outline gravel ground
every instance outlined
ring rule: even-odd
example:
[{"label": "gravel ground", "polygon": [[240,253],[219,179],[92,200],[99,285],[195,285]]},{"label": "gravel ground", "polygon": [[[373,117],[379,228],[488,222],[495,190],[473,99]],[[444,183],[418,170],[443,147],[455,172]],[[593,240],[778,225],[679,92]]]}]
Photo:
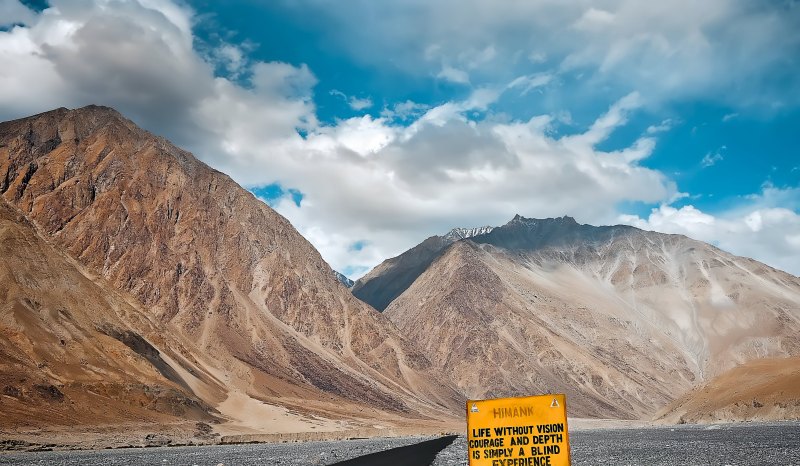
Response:
[{"label": "gravel ground", "polygon": [[466,437],[460,436],[450,445],[441,451],[431,466],[456,466],[467,465],[467,446]]},{"label": "gravel ground", "polygon": [[[605,465],[624,466],[677,466],[700,465],[729,466],[771,465],[778,466],[800,466],[800,423],[762,424],[747,423],[705,426],[652,427],[641,429],[609,429],[585,430],[570,433],[570,440],[573,466]],[[460,436],[455,442],[442,451],[434,462],[432,466],[457,466],[466,465],[466,439]]]},{"label": "gravel ground", "polygon": [[781,424],[734,424],[703,426],[683,426],[637,429],[582,431],[570,434],[573,466],[605,464],[625,466],[630,465],[667,466],[684,465],[720,465],[738,466],[751,465],[800,466],[800,423]]},{"label": "gravel ground", "polygon": [[[570,433],[573,466],[598,465],[633,466],[699,465],[732,466],[765,465],[800,466],[800,423],[762,424],[747,423],[709,426],[684,426],[632,429],[585,430]],[[313,442],[286,444],[261,444],[217,446],[134,449],[91,451],[16,453],[0,453],[0,464],[31,465],[86,465],[90,466],[111,465],[184,465],[188,466],[247,465],[326,465],[367,454],[420,442],[432,437],[407,437],[394,439],[371,439],[334,442]],[[460,436],[438,455],[432,466],[466,466],[466,439]]]},{"label": "gravel ground", "polygon": [[169,447],[82,451],[0,453],[0,464],[55,466],[103,466],[110,465],[196,466],[273,465],[289,466],[298,465],[326,465],[380,451],[418,443],[435,437],[403,437],[405,438],[364,439],[330,442],[314,442],[267,444],[256,444],[186,447]]}]

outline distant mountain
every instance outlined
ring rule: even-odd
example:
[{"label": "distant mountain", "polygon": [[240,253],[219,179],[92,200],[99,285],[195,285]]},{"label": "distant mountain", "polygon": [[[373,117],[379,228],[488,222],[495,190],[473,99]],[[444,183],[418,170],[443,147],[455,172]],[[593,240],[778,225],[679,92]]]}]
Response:
[{"label": "distant mountain", "polygon": [[338,281],[348,288],[352,288],[354,284],[354,282],[343,274],[339,272],[334,270],[334,275]]},{"label": "distant mountain", "polygon": [[456,241],[492,232],[492,227],[485,226],[474,228],[456,228],[442,236],[433,236],[428,238],[420,244],[396,257],[386,260],[360,279],[356,281],[352,288],[352,292],[356,297],[382,312],[394,299],[405,291],[433,261],[443,249]]},{"label": "distant mountain", "polygon": [[366,276],[361,287],[370,287],[370,280],[410,276],[402,265],[426,251],[426,261],[417,261],[411,284],[389,303],[384,313],[432,359],[433,365],[472,398],[555,392],[567,392],[572,416],[649,418],[684,392],[744,362],[767,357],[800,356],[800,279],[750,259],[734,256],[712,246],[682,236],[649,232],[626,226],[597,227],[579,224],[572,218],[530,219],[519,216],[487,233],[444,245],[434,254],[428,240],[400,256],[387,261]]},{"label": "distant mountain", "polygon": [[489,226],[483,226],[485,227],[469,228],[457,228],[453,229],[449,232],[443,236],[444,239],[452,242],[473,237],[490,233],[494,228]]},{"label": "distant mountain", "polygon": [[492,229],[488,232],[475,238],[475,242],[494,245],[512,251],[533,251],[545,248],[554,248],[579,244],[601,243],[607,241],[610,236],[617,235],[636,230],[632,227],[625,226],[599,227],[578,224],[572,217],[565,216],[559,218],[539,219],[525,218],[517,214],[512,220],[502,227]]},{"label": "distant mountain", "polygon": [[[92,106],[76,110],[61,109],[0,125],[0,193],[46,241],[128,298],[163,330],[193,345],[185,350],[174,346],[166,335],[148,337],[158,353],[180,355],[164,361],[187,382],[186,396],[195,396],[232,423],[243,427],[276,428],[269,416],[254,416],[269,406],[282,406],[309,419],[332,419],[340,427],[400,423],[405,419],[448,419],[461,408],[462,397],[450,384],[440,381],[427,358],[413,347],[388,319],[356,299],[338,283],[333,271],[289,222],[222,173],[217,172],[166,141],[141,129],[110,108]],[[42,314],[44,329],[36,338],[61,340],[59,326],[71,328],[56,305]],[[4,326],[0,331],[6,338],[19,338]],[[128,357],[108,350],[107,358]],[[6,320],[11,309],[7,303],[2,309]],[[60,383],[72,383],[64,375]]]}]

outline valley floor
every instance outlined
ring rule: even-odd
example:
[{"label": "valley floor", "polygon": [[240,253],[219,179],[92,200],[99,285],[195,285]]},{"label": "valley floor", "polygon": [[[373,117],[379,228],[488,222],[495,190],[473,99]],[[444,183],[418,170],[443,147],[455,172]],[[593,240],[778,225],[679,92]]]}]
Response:
[{"label": "valley floor", "polygon": [[[663,465],[800,465],[800,422],[664,426],[646,427],[627,425],[622,428],[599,428],[594,424],[573,421],[570,434],[573,465],[617,464],[658,466]],[[13,452],[0,453],[0,464],[31,465],[150,465],[244,465],[279,464],[286,465],[331,464],[375,452],[422,442],[434,437],[407,437],[359,439],[339,441],[317,441],[290,443],[273,443],[125,449],[93,451]],[[436,466],[466,465],[466,439],[460,436],[449,446],[440,452],[432,464]]]},{"label": "valley floor", "polygon": [[171,424],[135,423],[110,426],[33,428],[14,430],[0,430],[0,465],[4,452],[37,452],[44,451],[107,450],[111,449],[198,446],[208,447],[217,445],[283,443],[338,442],[354,439],[392,439],[425,436],[434,437],[446,434],[460,434],[466,430],[465,425],[442,423],[432,423],[428,425],[383,425],[363,426],[334,431],[317,431],[309,429],[299,432],[283,432],[279,429],[270,433],[256,433],[252,430],[244,430],[235,425],[212,426],[204,423],[180,422]]}]

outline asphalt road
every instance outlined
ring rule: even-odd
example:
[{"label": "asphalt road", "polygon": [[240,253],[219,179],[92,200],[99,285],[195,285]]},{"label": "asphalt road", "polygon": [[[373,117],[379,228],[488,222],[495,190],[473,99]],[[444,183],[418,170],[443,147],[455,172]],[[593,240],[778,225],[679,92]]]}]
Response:
[{"label": "asphalt road", "polygon": [[[0,464],[72,466],[129,465],[227,466],[238,465],[330,465],[361,457],[358,461],[346,463],[350,465],[413,464],[440,466],[467,465],[466,442],[462,436],[455,439],[445,437],[440,439],[423,438],[369,439],[338,442],[315,442],[288,444],[266,444],[109,450],[96,451],[16,453],[0,453]],[[738,466],[763,465],[800,466],[800,423],[748,424],[708,426],[682,426],[658,428],[578,431],[570,433],[573,466],[598,465],[633,466],[686,466],[691,465]],[[394,458],[395,462],[379,463],[380,456],[365,457],[378,451],[387,451],[382,457]],[[397,448],[413,444],[417,446],[406,449]]]},{"label": "asphalt road", "polygon": [[370,454],[353,459],[335,463],[335,466],[408,466],[431,465],[441,451],[452,443],[458,436],[446,436],[406,446]]}]

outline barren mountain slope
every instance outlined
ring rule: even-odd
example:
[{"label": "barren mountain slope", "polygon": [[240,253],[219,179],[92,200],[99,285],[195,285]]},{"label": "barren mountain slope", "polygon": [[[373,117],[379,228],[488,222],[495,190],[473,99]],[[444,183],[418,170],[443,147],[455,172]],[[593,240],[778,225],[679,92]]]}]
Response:
[{"label": "barren mountain slope", "polygon": [[287,221],[226,176],[207,167],[190,154],[142,130],[110,108],[88,107],[76,110],[61,109],[20,120],[0,124],[0,191],[5,199],[15,205],[55,243],[117,287],[131,293],[162,322],[171,324],[199,347],[211,371],[226,384],[229,397],[217,407],[247,416],[254,399],[337,415],[361,404],[372,408],[368,416],[442,416],[443,411],[460,408],[458,394],[448,385],[435,380],[428,360],[413,349],[387,319],[351,295],[313,248]]},{"label": "barren mountain slope", "polygon": [[463,239],[490,232],[492,227],[481,227],[477,228],[456,228],[442,236],[431,236],[418,245],[398,256],[384,261],[363,277],[356,281],[352,288],[353,294],[361,300],[382,311],[398,296],[408,288],[428,267],[438,256],[441,250],[456,241]]},{"label": "barren mountain slope", "polygon": [[690,422],[694,423],[734,421],[739,420],[800,420],[800,357],[780,359],[762,359],[751,361],[728,371],[712,379],[707,383],[685,394],[665,408],[658,418],[671,423]]},{"label": "barren mountain slope", "polygon": [[765,357],[800,355],[800,280],[749,259],[735,257],[708,245],[680,236],[646,232],[630,227],[597,227],[579,225],[569,218],[540,220],[519,217],[490,233],[451,245],[385,312],[410,338],[419,340],[438,368],[452,375],[454,382],[474,397],[557,391],[570,393],[572,416],[647,417],[694,385],[744,361]]},{"label": "barren mountain slope", "polygon": [[404,293],[389,306],[385,313],[424,348],[435,364],[472,398],[481,398],[555,392],[567,393],[571,416],[633,419],[647,416],[671,399],[671,393],[687,391],[694,378],[675,345],[667,339],[658,342],[660,351],[640,349],[649,344],[646,337],[630,330],[633,324],[620,318],[614,298],[599,289],[586,290],[586,296],[572,296],[569,285],[560,290],[551,288],[562,279],[580,287],[581,277],[567,274],[540,284],[535,276],[502,251],[465,241],[454,244]]},{"label": "barren mountain slope", "polygon": [[[40,238],[24,218],[0,199],[0,391],[0,429],[61,425],[68,426],[149,421],[168,423],[187,419],[212,420],[215,412],[191,394],[183,378],[167,363],[177,358],[176,354],[157,350],[152,343],[163,347],[156,331],[158,327],[144,312],[99,278],[91,279],[81,272],[80,267]],[[180,343],[171,340],[171,346],[181,348]]]}]

